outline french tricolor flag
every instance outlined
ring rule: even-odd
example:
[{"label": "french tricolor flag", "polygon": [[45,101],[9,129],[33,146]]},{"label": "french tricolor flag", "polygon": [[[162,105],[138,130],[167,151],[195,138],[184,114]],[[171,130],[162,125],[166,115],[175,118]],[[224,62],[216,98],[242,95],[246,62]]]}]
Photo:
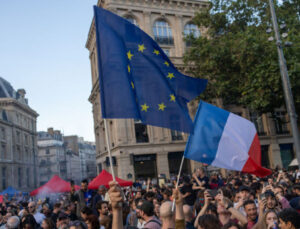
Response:
[{"label": "french tricolor flag", "polygon": [[254,174],[260,177],[263,177],[272,174],[271,170],[261,167],[261,148],[258,136],[254,124],[246,119],[207,103],[201,101],[194,122],[194,133],[190,135],[185,151],[184,156],[189,159],[208,164],[216,167],[239,171]]}]

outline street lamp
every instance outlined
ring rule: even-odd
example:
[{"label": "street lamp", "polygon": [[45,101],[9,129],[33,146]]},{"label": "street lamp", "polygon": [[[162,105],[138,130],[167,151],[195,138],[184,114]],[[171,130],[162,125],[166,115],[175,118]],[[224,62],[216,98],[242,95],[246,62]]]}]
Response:
[{"label": "street lamp", "polygon": [[[276,41],[278,54],[279,58],[279,61],[281,76],[283,87],[284,95],[287,111],[289,115],[292,130],[295,149],[298,162],[298,166],[300,169],[300,146],[299,133],[297,125],[297,117],[294,105],[294,103],[288,73],[286,63],[283,52],[282,47],[282,40],[281,42],[278,26],[276,14],[274,7],[273,0],[269,0],[269,2],[271,13],[273,26],[275,34]],[[283,23],[280,27],[284,28],[287,26]]]}]

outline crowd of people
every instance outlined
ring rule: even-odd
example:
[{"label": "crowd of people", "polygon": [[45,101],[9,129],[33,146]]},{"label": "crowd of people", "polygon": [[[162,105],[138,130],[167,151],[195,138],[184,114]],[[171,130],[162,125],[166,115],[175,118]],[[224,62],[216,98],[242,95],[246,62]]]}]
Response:
[{"label": "crowd of people", "polygon": [[269,177],[261,178],[251,175],[234,172],[225,178],[218,173],[208,174],[200,167],[190,176],[186,175],[182,176],[178,184],[173,180],[160,185],[152,183],[150,179],[145,182],[135,182],[132,187],[121,188],[117,183],[112,181],[108,189],[104,186],[100,186],[97,191],[88,190],[88,180],[81,181],[81,189],[76,191],[72,182],[71,187],[71,192],[62,194],[58,196],[49,196],[45,199],[24,198],[21,194],[15,197],[4,197],[0,210],[0,229],[7,228],[17,228],[34,229],[38,228],[49,229],[120,229],[124,228],[131,229],[137,228],[160,229],[277,229],[295,229],[300,228],[300,170],[287,171],[275,170]]}]

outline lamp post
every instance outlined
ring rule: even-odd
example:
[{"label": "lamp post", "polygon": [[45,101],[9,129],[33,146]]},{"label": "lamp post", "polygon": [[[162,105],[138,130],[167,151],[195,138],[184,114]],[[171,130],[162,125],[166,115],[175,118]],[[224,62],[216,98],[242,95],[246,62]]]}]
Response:
[{"label": "lamp post", "polygon": [[269,0],[270,9],[272,18],[273,27],[275,35],[276,42],[279,59],[279,61],[281,76],[283,87],[284,95],[287,111],[289,115],[292,131],[296,155],[298,162],[298,166],[300,169],[300,146],[299,133],[297,125],[297,115],[295,109],[290,83],[286,63],[283,52],[282,47],[282,43],[279,32],[276,14],[274,6],[273,0]]}]

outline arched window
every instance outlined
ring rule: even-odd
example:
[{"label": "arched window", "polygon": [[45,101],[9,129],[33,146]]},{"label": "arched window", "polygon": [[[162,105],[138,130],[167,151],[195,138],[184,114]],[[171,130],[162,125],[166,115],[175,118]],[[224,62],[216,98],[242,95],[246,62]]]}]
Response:
[{"label": "arched window", "polygon": [[200,31],[196,25],[192,23],[189,23],[185,25],[184,30],[184,35],[187,36],[192,36],[196,38],[200,37],[201,33],[200,35]]},{"label": "arched window", "polygon": [[137,22],[135,18],[129,15],[128,15],[124,17],[126,19],[133,24],[137,26],[138,26]]},{"label": "arched window", "polygon": [[174,41],[173,40],[172,32],[171,28],[167,22],[163,20],[156,20],[153,26],[153,30],[154,38],[159,44],[172,45],[173,45]]}]

